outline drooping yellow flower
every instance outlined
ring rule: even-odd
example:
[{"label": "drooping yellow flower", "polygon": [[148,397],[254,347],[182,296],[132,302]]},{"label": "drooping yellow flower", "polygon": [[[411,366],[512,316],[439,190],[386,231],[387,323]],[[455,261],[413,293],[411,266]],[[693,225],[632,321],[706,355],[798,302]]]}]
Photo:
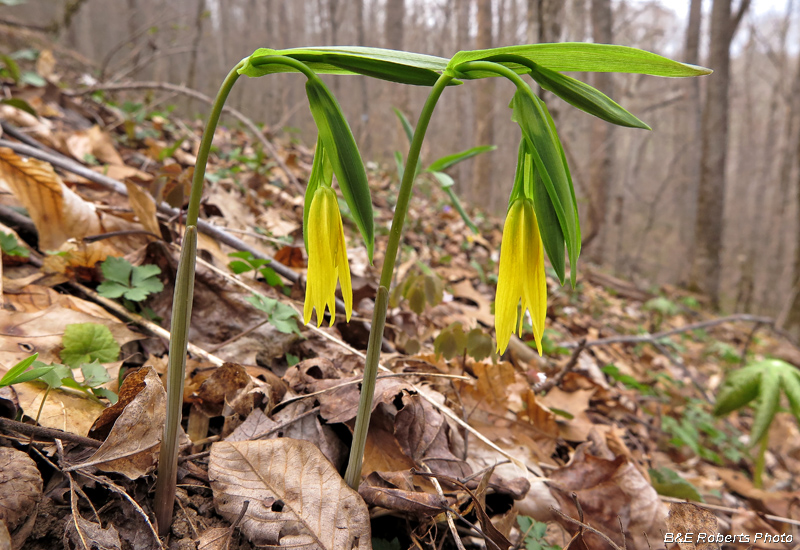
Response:
[{"label": "drooping yellow flower", "polygon": [[315,192],[310,206],[307,225],[308,267],[304,308],[304,323],[308,323],[311,317],[312,309],[316,308],[318,324],[320,326],[327,306],[331,314],[331,325],[335,316],[335,291],[338,278],[341,284],[343,300],[345,304],[347,322],[352,315],[352,288],[341,216],[335,191],[322,184]]},{"label": "drooping yellow flower", "polygon": [[[539,354],[542,354],[541,340],[545,325],[547,292],[544,264],[543,246],[532,201],[523,197],[514,201],[510,206],[504,226],[495,305],[495,324],[498,354],[502,354],[508,346],[511,335],[517,326],[521,337],[523,320],[526,310],[530,311],[534,336]],[[522,308],[518,319],[517,311],[520,300],[522,300]]]}]

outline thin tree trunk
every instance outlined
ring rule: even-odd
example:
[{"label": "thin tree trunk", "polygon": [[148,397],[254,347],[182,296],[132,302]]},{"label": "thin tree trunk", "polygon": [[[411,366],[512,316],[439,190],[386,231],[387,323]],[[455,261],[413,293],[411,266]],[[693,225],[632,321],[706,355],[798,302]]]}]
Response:
[{"label": "thin tree trunk", "polygon": [[[493,110],[495,87],[494,79],[488,78],[476,82],[475,121],[474,133],[475,139],[475,145],[488,145],[494,143]],[[490,155],[483,154],[476,157],[474,177],[472,189],[472,197],[474,201],[486,201],[487,190],[492,189],[492,159]],[[476,49],[487,49],[493,47],[493,38],[492,27],[493,23],[492,0],[477,0],[477,18],[478,28]]]},{"label": "thin tree trunk", "polygon": [[690,287],[708,294],[714,307],[719,305],[720,263],[723,232],[723,216],[726,178],[725,174],[728,144],[730,61],[730,46],[734,32],[744,12],[750,4],[749,0],[744,0],[736,17],[731,17],[731,0],[714,0],[712,8],[709,64],[715,71],[715,77],[708,79],[702,125],[701,160],[698,200],[698,208],[695,224],[694,255],[692,265]]}]

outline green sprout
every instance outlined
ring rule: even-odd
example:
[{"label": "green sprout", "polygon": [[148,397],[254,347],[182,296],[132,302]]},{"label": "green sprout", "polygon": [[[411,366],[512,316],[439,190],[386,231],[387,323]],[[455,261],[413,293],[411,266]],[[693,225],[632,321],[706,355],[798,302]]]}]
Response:
[{"label": "green sprout", "polygon": [[760,489],[763,485],[763,474],[765,466],[765,455],[768,444],[768,432],[775,415],[780,406],[781,392],[785,393],[790,405],[791,412],[800,424],[800,370],[785,361],[774,359],[767,359],[730,372],[720,388],[713,414],[717,416],[724,416],[756,400],[754,416],[750,434],[750,445],[760,444],[754,470],[754,485]]}]

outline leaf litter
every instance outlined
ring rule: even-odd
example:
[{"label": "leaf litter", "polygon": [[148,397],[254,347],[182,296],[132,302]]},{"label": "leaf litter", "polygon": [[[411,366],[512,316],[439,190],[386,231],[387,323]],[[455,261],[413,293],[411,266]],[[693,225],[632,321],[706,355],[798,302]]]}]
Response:
[{"label": "leaf litter", "polygon": [[[190,339],[226,365],[189,360],[185,398],[189,435],[182,446],[178,503],[169,540],[199,548],[249,548],[254,544],[293,544],[322,548],[416,547],[453,547],[444,513],[456,519],[467,547],[515,544],[595,549],[660,547],[666,530],[715,529],[706,518],[720,519],[719,532],[785,533],[796,527],[800,435],[789,413],[778,411],[769,439],[767,490],[754,488],[746,438],[754,417],[745,409],[716,421],[708,399],[738,362],[770,356],[800,365],[798,346],[753,317],[714,318],[695,296],[673,287],[647,292],[589,266],[581,270],[575,292],[548,279],[550,299],[544,359],[533,352],[530,331],[501,358],[492,353],[492,279],[501,236],[499,220],[483,219],[480,236],[471,234],[438,187],[422,180],[412,205],[385,334],[384,364],[396,377],[379,379],[359,492],[352,492],[341,480],[357,406],[363,351],[367,334],[363,320],[319,330],[299,326],[293,311],[302,303],[302,288],[290,279],[277,286],[268,271],[231,272],[230,245],[203,234]],[[104,164],[98,171],[123,182],[128,196],[97,186],[97,182],[3,148],[0,153],[1,210],[24,206],[31,220],[24,228],[0,218],[29,257],[4,250],[0,373],[36,351],[44,364],[64,362],[76,367],[98,361],[119,401],[114,405],[93,395],[32,381],[0,392],[1,409],[29,423],[99,440],[100,448],[43,435],[24,435],[3,423],[0,451],[5,452],[0,497],[3,522],[0,538],[26,548],[68,547],[159,548],[149,522],[128,520],[152,511],[152,475],[163,424],[165,341],[86,299],[72,282],[145,305],[167,328],[181,226],[155,208],[160,199],[182,207],[200,128],[187,123],[182,131],[157,112],[135,122],[91,99],[72,99],[72,117],[92,113],[110,125],[87,124],[81,129],[51,122],[71,108],[37,101],[38,118],[2,105],[3,121],[27,128],[38,141],[81,163],[91,156]],[[203,216],[274,260],[258,268],[282,263],[302,274],[302,202],[280,165],[251,163],[261,145],[237,129],[222,126],[217,134]],[[356,248],[352,253],[356,318],[370,319],[377,272]],[[393,217],[388,200],[395,175],[380,168],[369,170],[377,227]],[[296,178],[307,179],[313,153],[301,144],[279,139],[271,143]],[[718,510],[711,517],[704,504],[667,506],[671,491],[698,496]],[[377,235],[376,265],[380,265],[385,236]],[[75,325],[92,326],[75,340]],[[346,221],[346,232],[353,237],[358,228]],[[19,238],[37,234],[38,246]],[[139,139],[136,129],[157,137]],[[195,135],[183,141],[190,125]]]}]

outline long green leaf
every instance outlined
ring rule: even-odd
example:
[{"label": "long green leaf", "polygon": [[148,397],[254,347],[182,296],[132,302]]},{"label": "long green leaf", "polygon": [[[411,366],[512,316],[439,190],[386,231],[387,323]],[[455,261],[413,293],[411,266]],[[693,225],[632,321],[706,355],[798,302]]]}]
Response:
[{"label": "long green leaf", "polygon": [[[486,60],[498,55],[513,55],[520,56],[551,70],[557,71],[634,73],[668,77],[684,77],[706,75],[712,73],[709,69],[679,62],[640,49],[615,45],[566,42],[511,46],[482,50],[462,51],[453,56],[448,65],[448,69],[454,72],[459,78],[463,77],[455,69],[459,64],[471,61]],[[529,70],[520,64],[511,62],[501,62],[506,66],[519,73],[525,73]],[[476,71],[470,73],[468,78],[481,78],[498,75],[488,72]]]},{"label": "long green leaf", "polygon": [[565,281],[565,241],[563,232],[551,199],[544,184],[543,180],[533,161],[532,154],[527,152],[529,145],[526,139],[522,139],[523,144],[526,148],[526,160],[525,164],[526,172],[532,176],[532,194],[534,201],[534,209],[543,244],[551,265],[555,271],[562,286]]},{"label": "long green leaf", "polygon": [[780,385],[781,379],[778,369],[771,368],[763,371],[760,385],[758,402],[750,435],[750,444],[755,445],[767,434],[773,418],[779,408],[780,400]]},{"label": "long green leaf", "polygon": [[393,110],[400,121],[409,142],[411,142],[413,138],[414,130],[407,117],[397,108],[393,108]]},{"label": "long green leaf", "polygon": [[650,127],[597,89],[576,79],[534,64],[530,75],[543,88],[553,93],[568,103],[585,112],[611,123],[626,127],[638,128],[650,130]]},{"label": "long green leaf", "polygon": [[34,353],[33,355],[22,360],[8,370],[4,376],[0,380],[0,387],[6,386],[12,384],[14,380],[30,366],[38,357],[38,353]]},{"label": "long green leaf", "polygon": [[431,163],[426,170],[431,172],[438,171],[442,171],[458,163],[478,155],[482,153],[495,150],[497,147],[493,145],[481,145],[456,153],[442,157]]},{"label": "long green leaf", "polygon": [[781,374],[783,382],[783,387],[791,406],[792,414],[796,417],[798,422],[800,423],[800,374],[792,365],[792,371],[784,370]]},{"label": "long green leaf", "polygon": [[415,85],[433,85],[447,65],[448,59],[421,54],[377,48],[353,47],[311,47],[279,50],[260,48],[253,53],[239,72],[250,77],[258,77],[279,72],[296,72],[293,68],[284,65],[264,63],[264,58],[271,56],[286,56],[301,61],[317,74],[360,74],[391,81]]},{"label": "long green leaf", "polygon": [[553,132],[543,103],[528,90],[518,89],[512,102],[514,113],[513,120],[520,125],[524,138],[528,140],[530,145],[530,153],[535,167],[546,189],[564,236],[570,260],[572,281],[574,287],[577,268],[577,261],[580,250],[580,232],[572,183],[565,166],[562,150],[557,136]]},{"label": "long green leaf", "polygon": [[311,112],[319,131],[319,136],[325,146],[326,153],[330,155],[331,162],[341,190],[366,245],[370,263],[372,260],[374,245],[374,237],[372,203],[366,174],[361,156],[350,128],[345,119],[337,101],[322,81],[317,77],[307,79],[306,88]]}]

